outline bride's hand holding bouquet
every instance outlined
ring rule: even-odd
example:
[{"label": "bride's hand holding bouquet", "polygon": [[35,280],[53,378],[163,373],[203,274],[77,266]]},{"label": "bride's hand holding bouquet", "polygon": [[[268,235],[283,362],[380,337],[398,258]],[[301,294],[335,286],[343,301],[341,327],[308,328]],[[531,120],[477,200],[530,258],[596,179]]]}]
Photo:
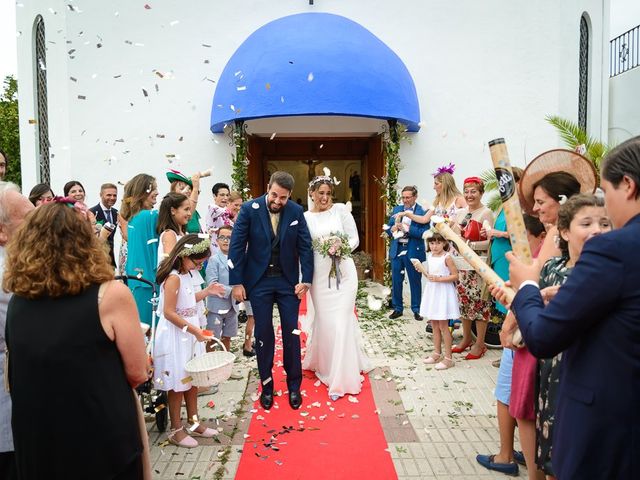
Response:
[{"label": "bride's hand holding bouquet", "polygon": [[348,235],[342,232],[331,232],[327,237],[316,239],[312,242],[313,249],[324,257],[329,257],[332,261],[328,280],[330,289],[331,283],[331,278],[336,278],[336,285],[339,290],[340,282],[340,273],[339,264],[341,259],[351,257],[351,249]]}]

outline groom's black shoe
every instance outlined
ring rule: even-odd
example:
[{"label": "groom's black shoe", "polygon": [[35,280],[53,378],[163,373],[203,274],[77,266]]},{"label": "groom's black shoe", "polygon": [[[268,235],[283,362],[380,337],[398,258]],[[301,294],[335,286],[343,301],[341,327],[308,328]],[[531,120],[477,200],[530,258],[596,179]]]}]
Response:
[{"label": "groom's black shoe", "polygon": [[418,321],[422,321],[423,319],[423,318],[418,312],[414,312],[414,319]]},{"label": "groom's black shoe", "polygon": [[302,400],[301,395],[299,391],[290,391],[289,396],[289,401],[291,408],[295,410],[299,409],[302,404]]},{"label": "groom's black shoe", "polygon": [[403,314],[403,312],[395,311],[393,311],[389,316],[390,319],[395,319],[401,317]]},{"label": "groom's black shoe", "polygon": [[272,409],[271,408],[273,404],[273,393],[268,393],[262,392],[260,396],[260,403],[262,407],[266,410]]}]

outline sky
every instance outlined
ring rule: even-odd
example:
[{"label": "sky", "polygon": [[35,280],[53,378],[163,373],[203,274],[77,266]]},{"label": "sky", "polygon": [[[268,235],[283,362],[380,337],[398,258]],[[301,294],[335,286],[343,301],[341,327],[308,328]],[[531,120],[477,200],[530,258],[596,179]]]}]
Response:
[{"label": "sky", "polygon": [[[16,27],[15,24],[15,16],[16,4],[20,4],[23,0],[0,0],[0,81],[4,79],[6,75],[11,74],[17,77]],[[610,38],[614,38],[624,32],[640,24],[640,0],[610,0],[611,10],[610,21]]]}]

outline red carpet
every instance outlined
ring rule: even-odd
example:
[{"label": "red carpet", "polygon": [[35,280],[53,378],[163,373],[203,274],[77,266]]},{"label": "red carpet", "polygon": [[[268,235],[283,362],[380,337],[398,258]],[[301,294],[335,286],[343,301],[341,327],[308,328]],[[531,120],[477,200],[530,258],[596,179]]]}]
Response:
[{"label": "red carpet", "polygon": [[326,387],[317,380],[313,372],[305,371],[301,389],[303,393],[303,404],[300,410],[292,410],[288,403],[287,389],[282,362],[281,340],[279,334],[277,338],[274,372],[275,392],[281,391],[283,396],[275,396],[274,405],[270,411],[265,411],[256,399],[253,409],[253,414],[235,479],[252,480],[260,478],[293,480],[298,479],[311,480],[315,479],[340,480],[378,479],[383,480],[398,479],[377,414],[369,380],[366,374],[361,394],[353,397],[359,403],[351,402],[348,395],[335,402],[330,401]]}]

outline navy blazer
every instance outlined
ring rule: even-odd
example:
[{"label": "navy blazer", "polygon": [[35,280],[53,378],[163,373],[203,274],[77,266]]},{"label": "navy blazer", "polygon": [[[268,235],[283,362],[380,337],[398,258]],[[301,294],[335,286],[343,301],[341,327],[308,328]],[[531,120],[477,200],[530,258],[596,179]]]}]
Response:
[{"label": "navy blazer", "polygon": [[[271,255],[272,228],[265,195],[246,202],[242,205],[233,229],[229,253],[229,258],[234,266],[230,270],[230,285],[244,285],[247,295],[266,272]],[[300,282],[311,283],[313,276],[313,254],[310,235],[303,212],[303,207],[290,200],[281,209],[279,222],[280,264],[284,278],[293,286]]]},{"label": "navy blazer", "polygon": [[553,443],[552,461],[555,474],[560,479],[631,479],[640,469],[640,214],[632,219],[621,229],[595,237],[587,242],[573,271],[554,299],[545,308],[538,289],[528,284],[518,292],[511,306],[529,350],[538,358],[549,358],[563,351]]},{"label": "navy blazer", "polygon": [[[101,204],[100,203],[89,209],[95,216],[97,222],[102,222],[103,225],[107,220],[104,214]],[[115,265],[114,244],[115,228],[114,231],[110,233],[107,239],[110,249],[109,253],[112,261],[112,264]],[[112,207],[111,212],[113,219],[113,224],[117,226],[118,218],[118,210]]]},{"label": "navy blazer", "polygon": [[[422,224],[412,221],[408,233],[407,258],[416,258],[422,262],[426,261],[425,243],[422,237],[424,232],[429,228],[429,224]],[[397,257],[399,243],[398,239],[393,239],[392,233],[390,227],[387,232],[391,239],[389,254],[390,259]],[[395,218],[392,216],[405,210],[403,205],[397,205],[393,210],[388,224],[391,228],[395,224]],[[419,215],[423,215],[427,212],[416,202],[413,214]]]}]

